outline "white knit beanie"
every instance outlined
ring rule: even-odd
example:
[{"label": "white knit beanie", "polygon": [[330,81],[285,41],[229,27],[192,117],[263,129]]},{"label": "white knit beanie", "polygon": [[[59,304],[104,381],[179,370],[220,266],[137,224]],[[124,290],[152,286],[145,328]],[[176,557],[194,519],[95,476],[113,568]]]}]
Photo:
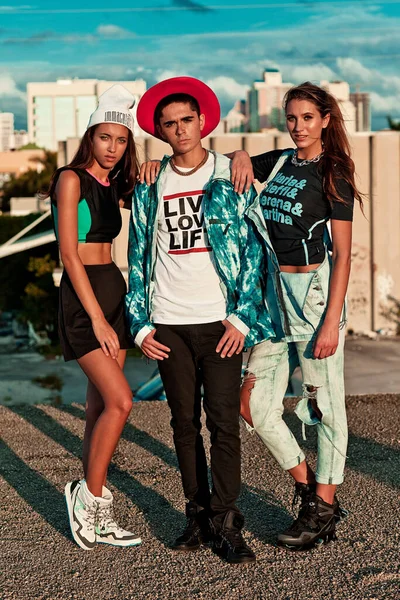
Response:
[{"label": "white knit beanie", "polygon": [[133,107],[135,103],[135,96],[123,86],[119,84],[115,84],[103,93],[99,98],[99,103],[97,108],[90,117],[87,129],[95,125],[103,123],[114,123],[123,125],[133,132],[134,126],[133,117],[129,109]]}]

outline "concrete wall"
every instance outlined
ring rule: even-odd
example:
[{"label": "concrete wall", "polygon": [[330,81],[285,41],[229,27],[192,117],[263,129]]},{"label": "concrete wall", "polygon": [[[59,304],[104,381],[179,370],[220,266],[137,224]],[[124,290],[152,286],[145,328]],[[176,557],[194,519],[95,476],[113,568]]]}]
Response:
[{"label": "concrete wall", "polygon": [[400,238],[399,234],[400,212],[400,134],[396,132],[387,132],[372,137],[371,144],[372,171],[371,184],[371,209],[370,213],[372,234],[371,239],[371,252],[372,258],[371,271],[373,291],[371,313],[372,328],[377,329],[385,326],[386,322],[381,312],[387,307],[389,294],[399,300],[400,296],[400,280],[399,276],[400,262]]},{"label": "concrete wall", "polygon": [[[400,299],[400,132],[374,132],[372,133],[357,133],[350,137],[357,174],[357,184],[364,197],[364,216],[357,205],[355,209],[352,254],[352,269],[348,294],[349,318],[349,328],[357,331],[385,329],[393,326],[383,314],[387,308],[391,306],[390,296]],[[244,148],[252,155],[279,148],[293,147],[289,134],[274,134],[228,134],[204,139],[204,146],[225,153]],[[165,154],[170,154],[169,146],[162,141],[151,138],[140,138],[136,140],[138,146],[140,158],[161,158]],[[119,265],[125,270],[127,266],[126,254],[128,223],[128,213],[124,211],[124,228],[115,244],[114,255]],[[66,153],[65,160],[70,160],[70,156]],[[69,146],[73,148],[73,143],[69,140]]]}]

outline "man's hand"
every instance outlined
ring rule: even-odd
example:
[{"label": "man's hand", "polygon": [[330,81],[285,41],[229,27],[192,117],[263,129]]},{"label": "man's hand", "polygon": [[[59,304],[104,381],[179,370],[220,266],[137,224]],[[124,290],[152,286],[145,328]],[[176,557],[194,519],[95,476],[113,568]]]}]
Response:
[{"label": "man's hand", "polygon": [[221,352],[221,358],[230,357],[234,354],[240,354],[244,348],[245,335],[243,334],[234,326],[226,319],[221,322],[225,328],[225,332],[221,338],[216,348],[216,352],[219,353]]},{"label": "man's hand", "polygon": [[245,191],[248,192],[254,180],[254,174],[252,164],[249,155],[246,151],[242,150],[243,151],[236,151],[233,155],[231,166],[231,181],[234,186],[235,192],[241,194]]},{"label": "man's hand", "polygon": [[314,343],[313,350],[313,354],[315,359],[323,359],[334,355],[337,349],[339,341],[339,328],[338,324],[331,325],[325,321],[319,330]]},{"label": "man's hand", "polygon": [[160,168],[160,161],[156,160],[148,161],[143,163],[140,168],[139,179],[141,183],[146,182],[147,185],[150,185],[154,183],[159,172]]},{"label": "man's hand", "polygon": [[156,329],[153,329],[144,339],[142,343],[141,348],[142,352],[149,358],[155,360],[162,360],[169,357],[170,349],[154,339],[156,333]]}]

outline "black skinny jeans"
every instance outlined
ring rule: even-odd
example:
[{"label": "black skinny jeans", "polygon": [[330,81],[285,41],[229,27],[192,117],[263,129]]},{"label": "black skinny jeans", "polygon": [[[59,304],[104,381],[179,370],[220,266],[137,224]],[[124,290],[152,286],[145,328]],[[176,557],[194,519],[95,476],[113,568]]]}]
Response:
[{"label": "black skinny jeans", "polygon": [[[196,504],[199,510],[203,508],[210,510],[215,527],[221,527],[224,516],[230,509],[241,515],[235,504],[240,492],[241,470],[239,418],[239,403],[241,376],[242,354],[222,359],[215,349],[226,329],[220,321],[212,323],[189,325],[156,325],[157,331],[154,338],[171,349],[169,358],[158,362],[159,369],[172,415],[171,426],[182,479],[184,493],[187,500]],[[206,424],[211,436],[211,459],[212,489],[210,494],[207,472],[207,465],[201,430],[201,384],[204,388],[204,396],[203,403],[206,414]]]}]

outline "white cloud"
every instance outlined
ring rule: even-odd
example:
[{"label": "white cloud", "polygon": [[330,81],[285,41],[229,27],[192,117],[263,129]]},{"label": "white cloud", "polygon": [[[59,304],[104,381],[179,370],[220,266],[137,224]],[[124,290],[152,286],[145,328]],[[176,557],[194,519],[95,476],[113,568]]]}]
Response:
[{"label": "white cloud", "polygon": [[360,62],[354,59],[349,58],[347,59],[338,59],[337,64],[340,75],[343,79],[354,85],[362,84],[364,90],[370,91],[371,97],[371,104],[373,112],[379,114],[386,114],[395,112],[398,113],[399,109],[400,81],[400,77],[380,70],[368,68]]},{"label": "white cloud", "polygon": [[106,25],[101,25],[97,27],[96,32],[99,36],[111,38],[116,38],[125,39],[131,37],[135,37],[135,33],[128,31],[128,30],[113,24]]},{"label": "white cloud", "polygon": [[363,65],[359,61],[352,58],[337,58],[337,65],[341,75],[343,78],[349,81],[357,81],[361,84],[370,84],[376,82],[376,74],[372,70],[367,68]]},{"label": "white cloud", "polygon": [[24,10],[33,9],[37,7],[29,5],[9,6],[6,6],[2,5],[1,7],[0,5],[0,11],[11,11]]},{"label": "white cloud", "polygon": [[292,81],[297,84],[306,81],[310,81],[318,83],[322,80],[332,80],[338,77],[336,74],[330,67],[321,63],[315,63],[317,64],[312,64],[293,66],[283,66],[282,70],[284,81]]},{"label": "white cloud", "polygon": [[185,75],[184,73],[171,70],[164,70],[157,74],[156,79],[157,82],[160,82],[166,79]]},{"label": "white cloud", "polygon": [[0,73],[0,97],[13,97],[26,101],[26,93],[25,93],[18,89],[16,83],[9,73]]},{"label": "white cloud", "polygon": [[218,96],[227,97],[234,101],[237,99],[244,98],[249,87],[248,85],[244,85],[237,82],[234,78],[225,76],[219,76],[214,78],[206,80],[207,86],[208,84]]},{"label": "white cloud", "polygon": [[382,96],[375,92],[371,92],[370,95],[371,100],[371,104],[373,111],[379,114],[390,115],[396,115],[400,113],[399,104],[399,99],[397,95],[387,96]]}]

